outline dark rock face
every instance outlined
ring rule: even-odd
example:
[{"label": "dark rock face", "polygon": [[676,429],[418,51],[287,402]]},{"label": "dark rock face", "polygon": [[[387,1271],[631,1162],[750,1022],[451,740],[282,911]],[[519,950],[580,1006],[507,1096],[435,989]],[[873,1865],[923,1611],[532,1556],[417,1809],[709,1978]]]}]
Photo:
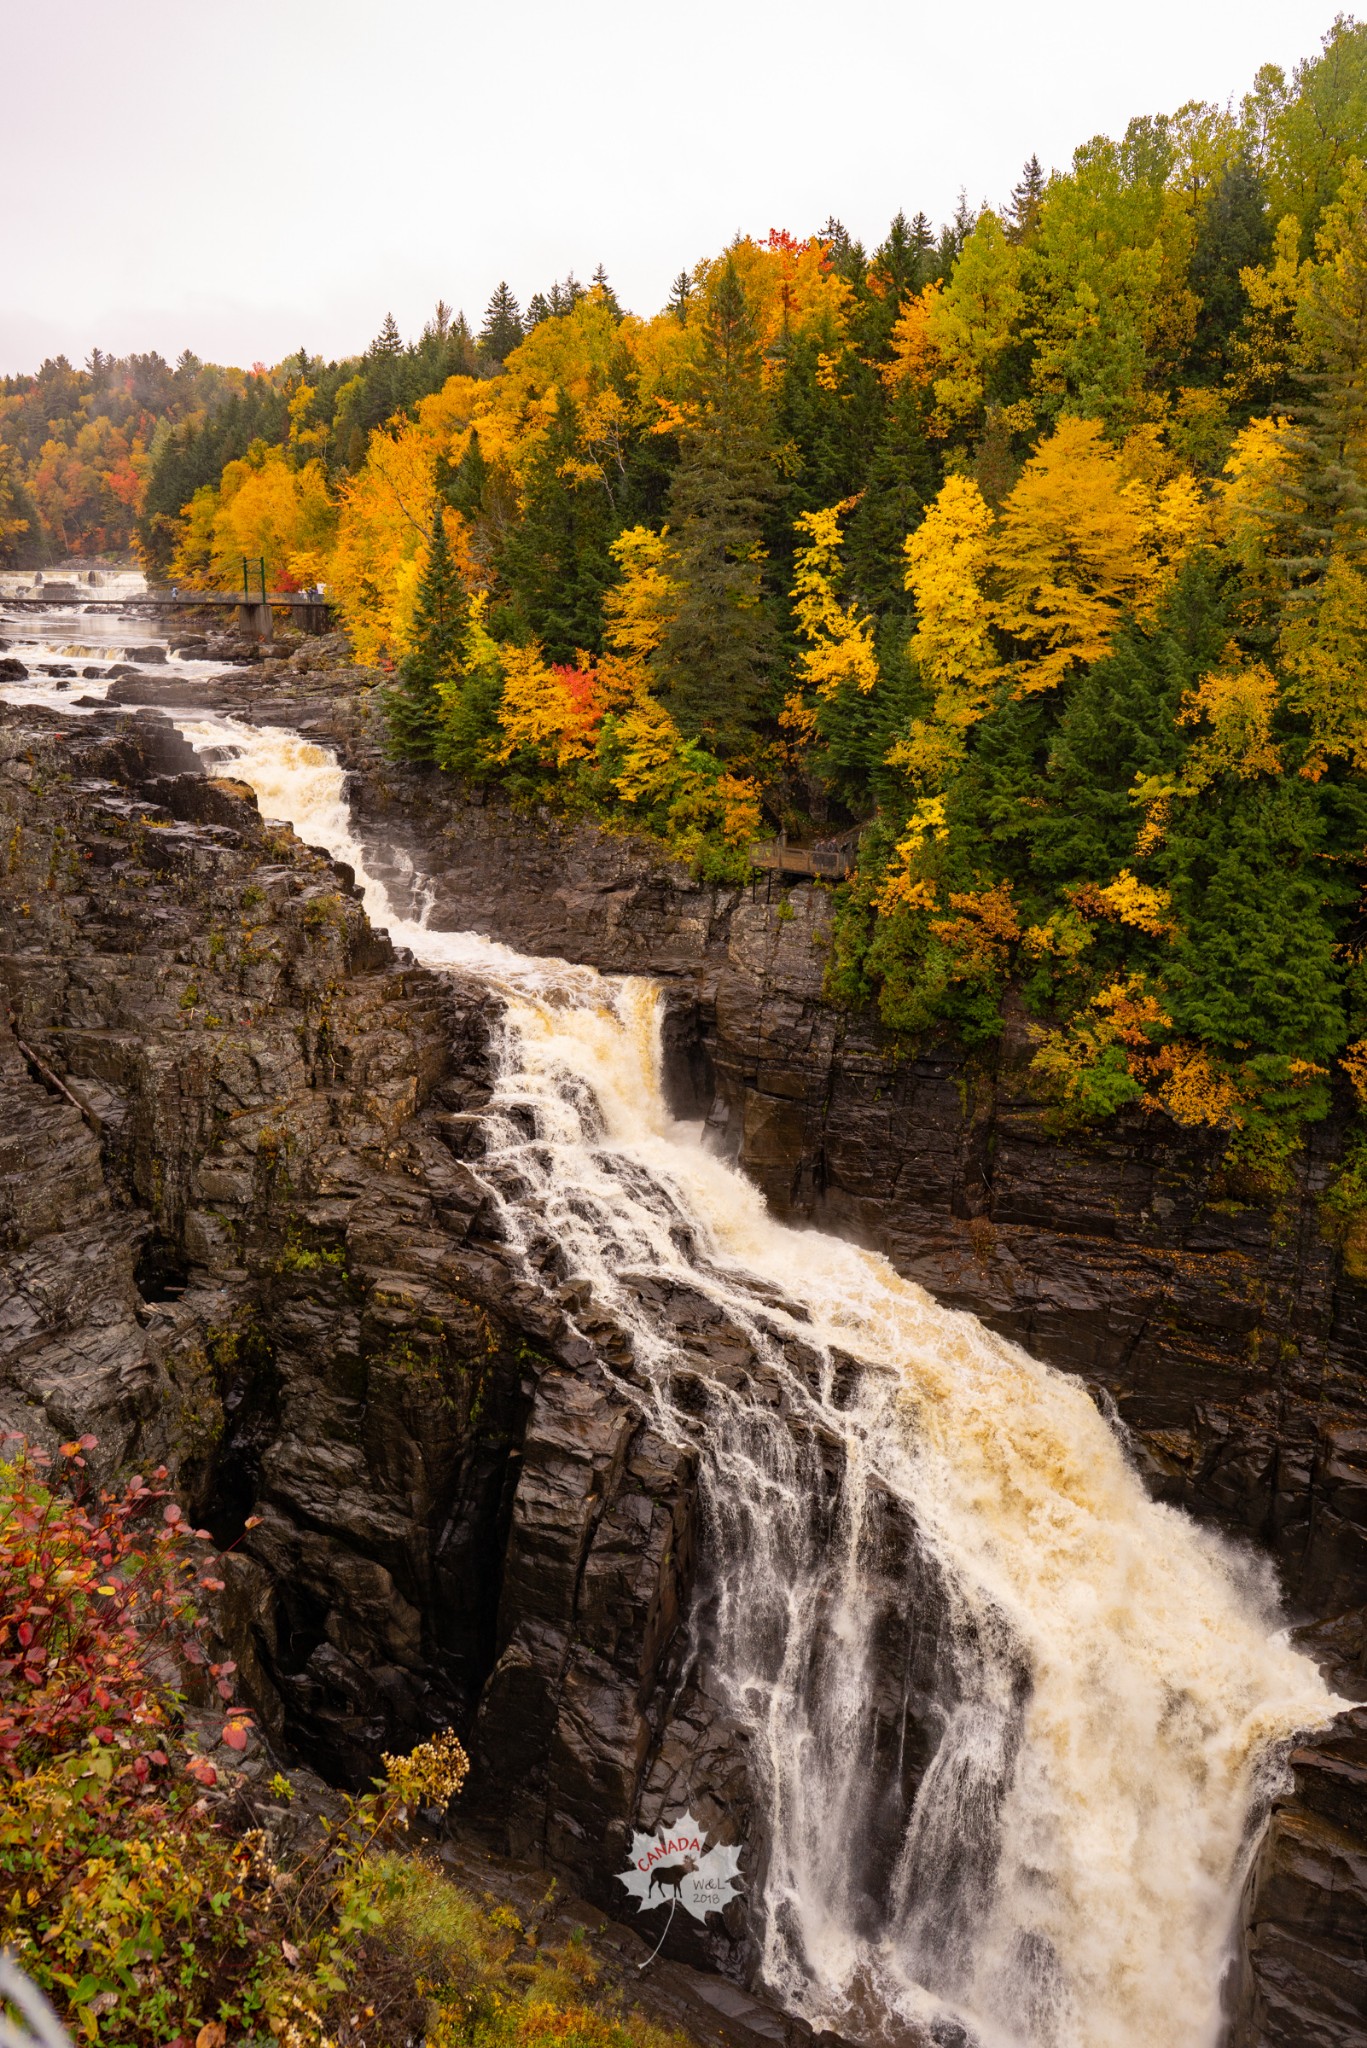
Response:
[{"label": "dark rock face", "polygon": [[[672,1816],[680,1786],[717,1787],[708,1818],[747,1817],[745,1763],[682,1672],[698,1516],[691,1463],[661,1444],[622,1385],[505,1245],[465,1148],[487,1087],[485,992],[427,973],[371,930],[342,872],[261,817],[241,786],[182,772],[195,758],[161,720],[100,715],[64,731],[53,713],[0,709],[0,980],[10,1019],[0,1038],[7,1113],[0,1142],[0,1423],[45,1442],[92,1429],[106,1464],[167,1462],[193,1511],[232,1552],[221,1618],[268,1733],[345,1781],[368,1782],[380,1754],[453,1722],[473,1740],[485,1821],[612,1909],[631,1826]],[[676,1930],[671,1952],[742,1975],[749,1956],[742,1914],[736,1927]]]},{"label": "dark rock face", "polygon": [[[0,1199],[15,1285],[0,1298],[0,1419],[29,1429],[95,1427],[113,1454],[174,1459],[224,1541],[259,1512],[228,1598],[271,1724],[346,1775],[437,1719],[475,1725],[487,1817],[519,1853],[555,1864],[610,1908],[626,1819],[652,1826],[701,1784],[717,1822],[745,1830],[751,1797],[743,1752],[679,1654],[700,1542],[692,1474],[565,1330],[561,1312],[507,1262],[465,1153],[466,1114],[485,1087],[482,1000],[391,955],[326,864],[262,825],[229,784],[181,781],[173,734],[153,720],[96,719],[57,750],[57,721],[3,711],[2,832],[23,824],[21,856],[4,880],[3,979],[24,1049],[0,1035],[18,1131],[0,1141]],[[867,1020],[836,1014],[820,1000],[829,898],[804,884],[786,892],[704,888],[624,839],[523,816],[384,763],[353,677],[258,676],[218,679],[216,702],[337,745],[351,768],[358,821],[378,852],[407,850],[437,885],[436,922],[668,982],[671,1078],[680,1110],[702,1115],[784,1214],[861,1238],[934,1291],[1087,1380],[1117,1407],[1155,1490],[1269,1550],[1313,1646],[1350,1697],[1366,1696],[1367,1428],[1359,1259],[1326,1240],[1318,1210],[1336,1134],[1317,1132],[1295,1197],[1274,1214],[1223,1184],[1215,1145],[1135,1118],[1092,1140],[1059,1140],[1029,1086],[1027,1027],[1015,1020],[990,1066],[945,1052],[899,1062]],[[1361,1732],[1353,1718],[1293,1757],[1294,1789],[1279,1801],[1250,1879],[1232,2048],[1363,2042]],[[740,1929],[699,1940],[692,1955],[744,1971]]]},{"label": "dark rock face", "polygon": [[1234,2039],[1289,2048],[1359,2040],[1367,2011],[1367,1709],[1343,1716],[1334,1734],[1292,1754],[1296,1797],[1279,1805],[1259,1851],[1247,1892],[1246,1945],[1240,1976]]},{"label": "dark rock face", "polygon": [[[657,854],[613,836],[526,815],[384,762],[362,704],[304,693],[256,712],[310,728],[349,762],[356,815],[378,854],[402,846],[434,886],[434,922],[482,931],[525,949],[665,978],[673,997],[669,1051],[678,1108],[701,1115],[783,1215],[850,1235],[886,1253],[899,1270],[1090,1384],[1117,1412],[1156,1493],[1256,1544],[1272,1556],[1305,1640],[1349,1699],[1367,1699],[1367,1265],[1358,1246],[1332,1243],[1318,1208],[1341,1139],[1333,1123],[1313,1132],[1295,1194],[1274,1210],[1226,1181],[1217,1141],[1133,1115],[1096,1136],[1060,1138],[1029,1082],[1029,1026],[1013,1018],[993,1061],[972,1063],[953,1049],[899,1060],[870,1019],[837,1014],[820,999],[831,899],[817,887],[698,888]],[[1350,1717],[1325,1739],[1295,1752],[1293,1788],[1278,1801],[1252,1876],[1232,2048],[1367,2041],[1362,1956],[1367,1914],[1367,1820],[1361,1808],[1360,1717]]]}]

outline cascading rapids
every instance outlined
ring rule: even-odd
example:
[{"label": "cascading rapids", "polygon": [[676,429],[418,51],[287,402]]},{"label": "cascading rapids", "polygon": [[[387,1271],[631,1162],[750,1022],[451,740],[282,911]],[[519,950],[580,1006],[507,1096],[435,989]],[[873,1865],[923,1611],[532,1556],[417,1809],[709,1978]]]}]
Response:
[{"label": "cascading rapids", "polygon": [[[1219,1988],[1252,1831],[1286,1737],[1326,1722],[1340,1704],[1279,1631],[1271,1575],[1180,1512],[1150,1502],[1113,1431],[1081,1387],[902,1280],[880,1256],[773,1221],[756,1190],[668,1115],[660,1085],[659,999],[652,984],[537,959],[398,915],[353,836],[336,763],[297,736],[213,720],[181,724],[193,744],[256,788],[263,809],[354,866],[372,916],[427,964],[481,975],[503,1004],[498,1075],[483,1161],[509,1236],[535,1262],[547,1241],[633,1339],[632,1388],[670,1439],[696,1445],[710,1531],[712,1676],[751,1738],[770,1847],[760,1926],[763,1976],[776,1995],[818,2025],[885,2041],[948,2006],[985,2042],[1044,2048],[1209,2048],[1220,2032]],[[878,1607],[871,1568],[889,1503],[915,1528],[944,1593],[953,1700],[874,1900],[866,1883]],[[644,1283],[673,1282],[716,1305],[781,1385],[781,1402],[763,1402],[719,1378],[704,1403],[681,1399],[680,1359]],[[815,1367],[793,1369],[794,1341]]]}]

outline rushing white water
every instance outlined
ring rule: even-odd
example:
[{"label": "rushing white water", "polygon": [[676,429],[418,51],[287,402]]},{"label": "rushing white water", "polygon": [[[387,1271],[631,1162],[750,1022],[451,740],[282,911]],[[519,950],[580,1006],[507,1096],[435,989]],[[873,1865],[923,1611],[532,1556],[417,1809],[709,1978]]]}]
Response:
[{"label": "rushing white water", "polygon": [[[179,722],[207,762],[250,783],[264,810],[355,868],[371,917],[428,964],[482,975],[504,1004],[498,1077],[482,1162],[510,1237],[535,1268],[587,1283],[594,1304],[631,1334],[633,1387],[667,1437],[697,1445],[709,1526],[710,1586],[706,1650],[714,1681],[749,1731],[770,1852],[760,1905],[763,1976],[778,1995],[817,2024],[887,2043],[948,2009],[982,2042],[1036,2048],[1209,2048],[1219,2034],[1219,1986],[1255,1820],[1286,1737],[1326,1722],[1340,1704],[1279,1630],[1272,1579],[1245,1554],[1146,1495],[1115,1434],[1080,1385],[934,1301],[871,1252],[772,1220],[756,1190],[668,1114],[661,1086],[658,994],[650,983],[536,959],[399,914],[354,837],[336,762],[296,736],[215,719]],[[916,1622],[917,1599],[939,1612],[942,1729],[913,1798],[888,1750],[884,1671],[890,1625]],[[758,1372],[716,1373],[683,1352],[660,1303],[668,1285],[716,1309],[760,1361]],[[889,1588],[889,1533],[914,1524],[924,1566]]]}]

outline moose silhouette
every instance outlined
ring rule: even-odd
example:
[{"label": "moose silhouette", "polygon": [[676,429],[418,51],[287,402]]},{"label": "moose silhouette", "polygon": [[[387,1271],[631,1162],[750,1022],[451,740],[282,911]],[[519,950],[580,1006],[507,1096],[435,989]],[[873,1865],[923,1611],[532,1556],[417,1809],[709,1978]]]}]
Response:
[{"label": "moose silhouette", "polygon": [[679,1862],[659,1866],[652,1871],[647,1894],[648,1899],[658,1885],[661,1892],[672,1891],[677,1901],[684,1878],[698,1869],[697,1859],[690,1855]]}]

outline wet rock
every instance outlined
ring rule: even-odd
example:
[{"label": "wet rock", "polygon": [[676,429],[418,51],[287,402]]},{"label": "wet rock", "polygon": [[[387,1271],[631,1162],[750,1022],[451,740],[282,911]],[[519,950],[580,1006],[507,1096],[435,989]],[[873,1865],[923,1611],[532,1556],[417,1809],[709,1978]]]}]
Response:
[{"label": "wet rock", "polygon": [[[235,1549],[219,1614],[265,1730],[345,1783],[368,1783],[380,1754],[455,1724],[475,1746],[485,1820],[613,1907],[617,1864],[657,1757],[711,1744],[711,1782],[740,1784],[744,1770],[705,1720],[683,1736],[676,1701],[693,1558],[691,1462],[656,1439],[586,1340],[575,1370],[556,1360],[564,1310],[524,1275],[458,1146],[488,1086],[486,993],[407,963],[370,927],[345,875],[260,815],[241,784],[183,772],[196,759],[163,718],[103,711],[67,732],[51,712],[0,710],[0,832],[14,855],[0,883],[0,985],[14,1024],[0,1035],[0,1138],[0,1422],[48,1442],[90,1429],[107,1464],[167,1462],[194,1516]],[[674,1944],[697,1960],[744,1968],[743,1935],[720,1933]]]},{"label": "wet rock", "polygon": [[0,682],[22,681],[28,679],[29,671],[26,665],[16,657],[6,656],[0,659]]},{"label": "wet rock", "polygon": [[[181,782],[195,758],[162,719],[97,716],[58,743],[55,718],[0,711],[0,809],[25,832],[21,862],[1,883],[0,975],[21,1037],[80,1100],[54,1095],[15,1048],[4,1077],[20,1111],[0,1162],[7,1264],[0,1304],[0,1419],[40,1434],[94,1427],[116,1456],[165,1456],[223,1541],[260,1512],[234,1614],[267,1723],[344,1777],[368,1777],[377,1751],[447,1719],[471,1733],[488,1824],[608,1907],[624,1829],[705,1797],[709,1826],[749,1828],[748,1766],[718,1704],[684,1667],[679,1619],[701,1583],[692,1473],[655,1438],[601,1362],[630,1371],[612,1328],[569,1331],[557,1273],[541,1295],[511,1262],[464,1160],[486,1076],[483,997],[394,957],[328,864],[263,825],[232,782]],[[947,1046],[898,1061],[868,1021],[831,1012],[820,998],[830,899],[805,885],[789,891],[710,889],[617,837],[524,818],[383,762],[363,671],[214,676],[193,699],[298,727],[343,752],[365,830],[439,873],[438,920],[667,980],[672,1089],[761,1182],[779,1211],[859,1235],[924,1284],[1085,1379],[1113,1403],[1156,1492],[1261,1543],[1276,1557],[1315,1652],[1361,1698],[1367,1472],[1366,1288],[1321,1229],[1318,1204],[1341,1134],[1318,1127],[1294,1199],[1275,1215],[1229,1190],[1216,1144],[1144,1120],[1064,1142],[1030,1092],[1025,1022],[1016,1018],[987,1066]],[[1301,1750],[1250,1877],[1235,2048],[1362,2042],[1357,1961],[1364,1890],[1360,1758],[1341,1726]],[[918,1592],[921,1633],[900,1634],[914,1533],[887,1530],[889,1653],[937,1682],[933,1587]],[[658,1304],[706,1372],[759,1381],[743,1339],[685,1296]],[[691,1935],[693,1959],[744,1972],[744,1931]],[[34,761],[72,778],[34,794]]]},{"label": "wet rock", "polygon": [[109,673],[113,678],[105,701],[114,706],[154,706],[197,709],[213,707],[214,697],[202,684],[192,679],[169,676],[165,678],[146,677],[131,671],[112,669]]},{"label": "wet rock", "polygon": [[126,647],[124,651],[129,662],[151,665],[165,664],[167,657],[167,651],[164,645],[157,643],[150,643],[143,645]]},{"label": "wet rock", "polygon": [[1277,1804],[1250,1877],[1246,1900],[1246,1932],[1229,2048],[1303,2048],[1303,2044],[1348,2044],[1362,2041],[1367,2004],[1367,1709],[1345,1717],[1332,1737],[1294,1754],[1295,1792]]}]

